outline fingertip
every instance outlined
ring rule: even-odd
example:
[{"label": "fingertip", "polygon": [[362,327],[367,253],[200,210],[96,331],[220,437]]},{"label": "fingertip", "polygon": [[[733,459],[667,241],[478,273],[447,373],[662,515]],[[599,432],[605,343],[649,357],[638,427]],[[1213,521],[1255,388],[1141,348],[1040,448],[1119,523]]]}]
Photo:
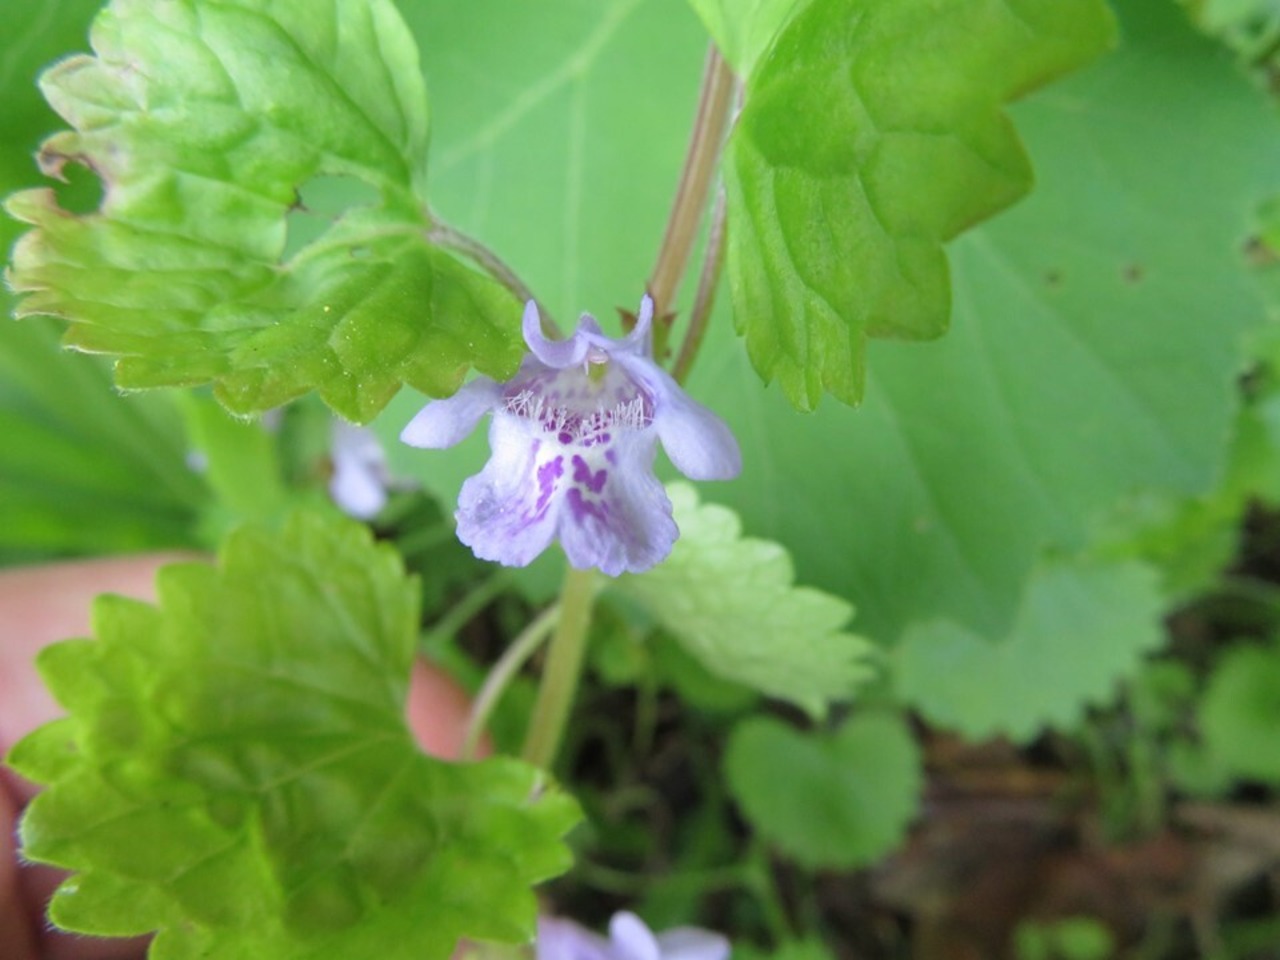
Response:
[{"label": "fingertip", "polygon": [[[437,667],[420,660],[414,664],[406,707],[406,721],[420,745],[428,754],[447,760],[458,760],[465,736],[470,709],[470,699],[464,690],[450,677]],[[489,754],[490,748],[487,738],[481,743],[479,755]]]},{"label": "fingertip", "polygon": [[90,635],[92,604],[98,594],[111,593],[147,600],[154,600],[156,572],[167,563],[200,559],[196,554],[173,552],[64,562],[0,570],[0,756],[24,734],[63,713],[38,677],[34,661],[39,650],[56,641]]}]

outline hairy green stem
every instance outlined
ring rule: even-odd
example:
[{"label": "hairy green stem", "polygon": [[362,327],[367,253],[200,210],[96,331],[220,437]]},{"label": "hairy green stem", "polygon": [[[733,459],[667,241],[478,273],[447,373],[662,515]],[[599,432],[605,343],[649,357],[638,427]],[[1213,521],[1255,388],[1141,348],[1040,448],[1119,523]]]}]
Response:
[{"label": "hairy green stem", "polygon": [[559,618],[560,608],[558,604],[546,609],[516,638],[494,665],[477,695],[472,706],[460,754],[462,760],[473,760],[491,715],[502,695],[512,680],[545,639]]},{"label": "hairy green stem", "polygon": [[[426,238],[434,244],[458,252],[472,261],[486,273],[512,293],[522,304],[535,299],[531,289],[508,264],[491,249],[478,240],[431,215],[431,225]],[[561,336],[555,323],[540,301],[538,305],[544,328],[553,336]]]},{"label": "hairy green stem", "polygon": [[725,131],[733,102],[736,82],[732,71],[713,45],[709,49],[690,143],[659,254],[648,283],[648,292],[653,299],[655,316],[660,317],[670,309],[682,278],[687,270],[690,257],[722,151]]},{"label": "hairy green stem", "polygon": [[468,593],[431,627],[427,631],[429,638],[446,638],[454,636],[464,626],[473,619],[506,589],[512,576],[504,570],[494,574],[480,583]]},{"label": "hairy green stem", "polygon": [[580,570],[570,567],[567,571],[561,594],[560,616],[552,639],[521,759],[543,768],[550,768],[558,751],[581,674],[594,599],[596,575],[593,570]]}]

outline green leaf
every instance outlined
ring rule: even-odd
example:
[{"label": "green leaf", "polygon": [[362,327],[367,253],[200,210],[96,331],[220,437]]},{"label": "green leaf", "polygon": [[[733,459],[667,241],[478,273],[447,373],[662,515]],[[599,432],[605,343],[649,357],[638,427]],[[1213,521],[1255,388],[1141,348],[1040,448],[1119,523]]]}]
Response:
[{"label": "green leaf", "polygon": [[751,75],[758,60],[766,51],[796,8],[805,5],[801,0],[690,0],[690,4],[701,19],[724,57],[740,76],[747,77]]},{"label": "green leaf", "polygon": [[[729,421],[744,448],[744,475],[703,492],[737,511],[752,534],[786,544],[799,581],[857,603],[859,632],[892,647],[912,624],[947,619],[993,644],[1009,635],[1044,556],[1076,556],[1093,548],[1102,521],[1135,495],[1207,495],[1221,478],[1238,406],[1242,335],[1266,316],[1266,305],[1241,254],[1262,200],[1280,193],[1280,129],[1272,105],[1220,48],[1196,33],[1169,0],[1125,0],[1121,49],[1091,68],[1034,95],[1011,111],[1034,159],[1038,187],[1026,201],[952,243],[956,311],[949,335],[926,345],[873,342],[867,396],[861,409],[827,403],[799,417],[778,390],[761,390],[722,298],[688,387]],[[613,305],[630,306],[661,239],[669,197],[678,179],[706,45],[705,30],[681,0],[605,0],[587,5],[513,8],[500,0],[424,0],[405,10],[421,43],[434,98],[432,200],[451,222],[493,243],[562,317],[590,309],[608,323]],[[419,478],[448,503],[488,456],[483,431],[455,450],[427,457],[394,440],[417,404],[403,395],[377,423],[396,471]],[[510,32],[484,29],[498,15],[512,18]],[[654,71],[652,50],[661,48],[665,69]]]},{"label": "green leaf", "polygon": [[867,337],[932,338],[945,331],[950,313],[950,286],[942,243],[1014,202],[1031,188],[1031,165],[1001,105],[1095,58],[1112,42],[1113,21],[1102,0],[894,0],[814,0],[791,21],[748,86],[746,103],[728,150],[726,177],[729,205],[728,274],[738,329],[745,334],[751,360],[765,381],[777,380],[791,403],[803,411],[815,408],[824,390],[851,404],[863,399]]},{"label": "green leaf", "polygon": [[893,658],[898,693],[935,723],[951,727],[975,739],[1004,734],[1016,740],[1030,740],[1045,726],[1073,726],[1089,704],[1100,704],[1113,696],[1118,680],[1136,670],[1144,656],[1163,643],[1162,600],[1154,571],[1137,562],[1101,566],[1046,564],[1033,575],[1024,602],[1009,634],[996,644],[953,621],[937,620],[909,628]]},{"label": "green leaf", "polygon": [[448,957],[458,936],[519,942],[532,936],[536,905],[528,886],[565,869],[569,855],[557,839],[576,820],[576,806],[526,765],[506,759],[454,765],[421,754],[402,716],[418,623],[416,587],[390,548],[374,545],[364,527],[347,520],[298,513],[279,536],[247,527],[229,538],[216,567],[196,563],[166,567],[158,577],[159,606],[106,597],[95,606],[95,640],[66,641],[41,654],[41,672],[70,716],[38,730],[15,746],[10,761],[24,775],[49,785],[29,807],[20,826],[25,857],[78,871],[51,901],[51,918],[68,929],[114,936],[160,930],[151,955],[168,958]]},{"label": "green leaf", "polygon": [[[167,397],[119,396],[101,362],[58,350],[56,330],[50,322],[33,320],[23,325],[5,322],[15,301],[0,284],[0,460],[0,559],[15,560],[192,545],[196,513],[209,497],[201,481],[186,467],[181,421]],[[4,56],[0,60],[0,89],[5,105],[0,116],[0,195],[30,184],[39,176],[29,159],[55,118],[32,83],[39,69],[79,40],[99,3],[95,0],[51,0],[38,4],[9,4],[6,10]],[[0,216],[0,248],[7,251],[19,233],[19,224]],[[71,203],[82,202],[83,183],[63,188]]]},{"label": "green leaf", "polygon": [[1024,203],[953,243],[956,322],[947,337],[927,345],[875,342],[867,399],[858,411],[831,404],[800,418],[776,392],[760,393],[725,328],[713,324],[690,390],[724,414],[743,443],[744,477],[715,491],[758,534],[788,544],[802,581],[856,601],[862,633],[892,644],[912,622],[952,619],[992,642],[1007,634],[1026,593],[1030,573],[1045,554],[1076,555],[1093,546],[1103,520],[1138,495],[1200,496],[1214,490],[1223,475],[1244,362],[1241,339],[1267,317],[1267,306],[1242,255],[1260,200],[1280,192],[1280,125],[1271,105],[1215,46],[1196,34],[1167,0],[1135,0],[1122,5],[1125,45],[1121,51],[1015,109],[1036,162],[1038,188]]},{"label": "green leaf", "polygon": [[[594,0],[590,3],[514,4],[506,0],[425,0],[404,5],[404,14],[420,44],[433,101],[431,179],[432,206],[447,220],[497,250],[562,322],[586,309],[610,329],[615,306],[635,310],[658,248],[684,156],[706,49],[706,33],[684,0]],[[455,449],[428,455],[399,443],[397,435],[422,402],[404,392],[375,424],[387,448],[393,471],[422,480],[443,502],[454,503],[462,479],[478,471],[488,455],[483,430]],[[661,50],[661,69],[655,69],[655,51]]]},{"label": "green leaf", "polygon": [[922,784],[921,757],[903,717],[886,714],[857,715],[832,734],[802,733],[773,718],[752,718],[733,730],[725,755],[725,771],[732,794],[750,823],[782,852],[807,868],[852,868],[872,863],[900,843],[917,808]]},{"label": "green leaf", "polygon": [[[73,128],[46,139],[38,158],[45,172],[58,177],[69,162],[87,165],[103,180],[101,209],[78,216],[62,209],[50,189],[28,190],[9,199],[9,213],[35,227],[15,247],[10,282],[23,294],[19,314],[49,313],[72,321],[65,341],[73,347],[118,357],[117,382],[127,388],[214,382],[220,400],[239,412],[261,411],[313,389],[350,420],[368,420],[406,382],[436,396],[457,388],[471,363],[496,376],[510,375],[521,353],[516,332],[518,306],[508,292],[431,245],[431,222],[418,196],[427,140],[427,106],[415,46],[390,0],[341,0],[318,8],[304,0],[238,2],[115,0],[95,21],[91,38],[97,56],[70,57],[48,70],[40,83],[50,102]],[[319,236],[286,257],[288,215],[315,180],[352,180],[373,198],[333,218]]]},{"label": "green leaf", "polygon": [[1211,588],[1238,553],[1242,521],[1248,509],[1255,503],[1280,504],[1280,396],[1274,383],[1267,382],[1238,412],[1222,477],[1214,488],[1202,495],[1188,498],[1169,494],[1133,498],[1121,505],[1102,538],[1109,556],[1149,561],[1162,569],[1164,594],[1175,600],[1185,600]]},{"label": "green leaf", "polygon": [[1280,751],[1277,746],[1280,729],[1280,644],[1268,647],[1238,645],[1226,653],[1215,667],[1197,711],[1198,722],[1205,750],[1218,764],[1233,776],[1280,784]]},{"label": "green leaf", "polygon": [[843,631],[853,612],[846,602],[811,588],[794,586],[794,572],[787,551],[777,543],[742,537],[739,517],[725,507],[699,504],[695,490],[687,484],[672,484],[668,489],[681,535],[667,561],[642,575],[626,575],[615,580],[616,588],[643,605],[711,673],[793,703],[815,715],[822,715],[828,701],[847,698],[872,674],[867,659],[871,647],[864,639]]},{"label": "green leaf", "polygon": [[743,713],[760,699],[755,691],[715,675],[689,653],[678,639],[661,629],[642,630],[633,628],[606,603],[599,602],[594,609],[590,647],[592,667],[605,683],[611,686],[660,687],[672,689],[688,706],[705,713]]}]

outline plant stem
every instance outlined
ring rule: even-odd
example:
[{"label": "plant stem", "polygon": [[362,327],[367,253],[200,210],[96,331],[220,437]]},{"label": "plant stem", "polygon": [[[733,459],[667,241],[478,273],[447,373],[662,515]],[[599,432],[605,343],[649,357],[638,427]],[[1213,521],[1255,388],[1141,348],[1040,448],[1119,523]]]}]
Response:
[{"label": "plant stem", "polygon": [[442,523],[436,526],[425,527],[405,535],[397,541],[398,548],[403,555],[407,556],[428,551],[444,543],[454,541],[456,537],[456,532],[452,525],[446,525]]},{"label": "plant stem", "polygon": [[[439,246],[453,250],[467,257],[509,291],[523,304],[536,299],[531,290],[513,269],[490,248],[471,236],[442,221],[433,214],[430,218],[431,226],[427,236],[429,241]],[[538,307],[545,328],[553,335],[561,336],[555,323],[541,303]]]},{"label": "plant stem", "polygon": [[[723,146],[725,132],[737,85],[729,67],[712,44],[708,52],[691,139],[664,237],[647,287],[659,317],[670,308],[687,266]],[[560,612],[522,754],[524,761],[549,769],[558,751],[581,674],[595,589],[595,573],[569,568],[561,591]],[[437,241],[464,251],[501,281],[505,274],[509,290],[519,280],[488,249],[439,223],[432,232],[443,231]],[[709,311],[710,293],[704,293],[704,314]],[[697,342],[688,348],[696,353]],[[714,284],[714,276],[704,282]]]},{"label": "plant stem", "polygon": [[454,636],[507,588],[511,578],[509,571],[501,571],[492,575],[471,590],[427,631],[428,639],[437,638],[447,639]]},{"label": "plant stem", "polygon": [[560,615],[560,606],[556,604],[546,609],[513,641],[490,671],[476,697],[471,709],[460,756],[463,761],[474,759],[475,753],[493,711],[511,681],[547,636]]},{"label": "plant stem", "polygon": [[724,262],[724,251],[726,204],[725,192],[722,188],[717,195],[697,290],[691,312],[689,325],[671,373],[676,382],[683,384],[687,378],[703,341],[714,303]]},{"label": "plant stem", "polygon": [[756,896],[764,915],[765,922],[776,945],[780,946],[793,938],[792,926],[778,888],[776,876],[767,851],[761,842],[756,841],[749,854],[746,868],[749,879],[749,887]]},{"label": "plant stem", "polygon": [[653,299],[655,316],[660,317],[670,309],[680,282],[686,271],[693,245],[722,149],[725,130],[734,96],[735,77],[713,44],[708,52],[691,139],[659,254],[648,283],[648,292]]},{"label": "plant stem", "polygon": [[561,591],[560,614],[552,640],[522,754],[522,759],[539,767],[548,768],[552,765],[559,747],[581,673],[595,589],[595,571],[579,570],[569,567]]}]

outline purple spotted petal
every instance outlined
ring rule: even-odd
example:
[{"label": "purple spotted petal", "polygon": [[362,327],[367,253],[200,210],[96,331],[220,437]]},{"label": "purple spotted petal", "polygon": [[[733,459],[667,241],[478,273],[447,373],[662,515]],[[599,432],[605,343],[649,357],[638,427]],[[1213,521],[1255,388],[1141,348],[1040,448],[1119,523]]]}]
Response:
[{"label": "purple spotted petal", "polygon": [[401,441],[409,445],[422,448],[440,449],[454,446],[472,432],[483,415],[489,412],[502,400],[501,386],[487,377],[479,377],[461,387],[452,397],[430,401],[409,423],[400,434]]},{"label": "purple spotted petal", "polygon": [[558,536],[571,565],[581,569],[596,568],[611,576],[648,569],[665,559],[678,535],[664,488],[653,474],[654,438],[650,432],[620,433],[608,443],[591,447],[563,443],[513,413],[496,412],[490,434],[492,457],[481,473],[467,480],[462,489],[457,514],[459,538],[480,557],[510,566],[526,566]]},{"label": "purple spotted petal", "polygon": [[463,483],[456,513],[458,538],[472,548],[477,557],[510,566],[526,566],[549,546],[557,531],[567,459],[560,446],[544,437],[525,420],[504,412],[497,412],[490,429],[491,458],[481,472]]},{"label": "purple spotted petal", "polygon": [[640,573],[665,560],[679,534],[664,487],[652,471],[657,448],[651,431],[618,434],[605,450],[577,451],[571,455],[559,530],[560,540],[572,567],[583,569],[594,567],[613,577],[625,572]]},{"label": "purple spotted petal", "polygon": [[726,424],[715,414],[689,397],[671,376],[646,357],[621,355],[613,358],[636,382],[642,384],[653,398],[654,409],[653,426],[671,462],[686,476],[695,480],[726,480],[737,476],[741,470],[741,453],[736,440]]}]

